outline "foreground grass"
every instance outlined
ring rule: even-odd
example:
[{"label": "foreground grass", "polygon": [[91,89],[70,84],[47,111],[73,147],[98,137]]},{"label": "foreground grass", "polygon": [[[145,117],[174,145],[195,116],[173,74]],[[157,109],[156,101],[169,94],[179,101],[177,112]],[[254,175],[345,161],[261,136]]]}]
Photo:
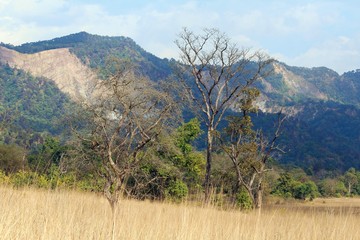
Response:
[{"label": "foreground grass", "polygon": [[[344,201],[331,205],[332,200],[320,201],[302,206],[284,206],[270,207],[263,209],[261,213],[256,211],[247,213],[236,211],[222,211],[209,207],[203,208],[184,205],[176,205],[125,200],[120,201],[116,219],[116,239],[212,239],[236,239],[301,240],[332,239],[341,240],[360,239],[360,215],[355,211],[360,204],[360,200],[353,198],[350,202]],[[111,239],[111,213],[109,205],[103,197],[90,194],[71,192],[52,192],[29,189],[15,190],[10,188],[0,187],[0,239]]]}]

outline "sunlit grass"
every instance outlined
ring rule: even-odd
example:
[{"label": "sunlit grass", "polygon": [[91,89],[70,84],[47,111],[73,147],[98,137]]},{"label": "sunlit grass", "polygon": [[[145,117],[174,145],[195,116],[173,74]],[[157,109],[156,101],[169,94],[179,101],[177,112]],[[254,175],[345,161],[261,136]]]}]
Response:
[{"label": "sunlit grass", "polygon": [[[236,239],[283,239],[308,240],[325,239],[359,239],[360,233],[360,215],[355,211],[360,204],[360,199],[343,199],[338,202],[330,200],[318,200],[313,203],[301,204],[294,204],[294,207],[286,205],[267,207],[260,212],[256,211],[246,213],[235,210],[224,211],[211,207],[197,207],[184,204],[177,204],[153,203],[145,201],[123,200],[119,203],[116,219],[116,239]],[[111,239],[111,229],[112,223],[110,207],[104,198],[95,194],[72,192],[56,192],[30,189],[16,190],[0,186],[0,239]],[[345,209],[340,211],[330,209]]]}]

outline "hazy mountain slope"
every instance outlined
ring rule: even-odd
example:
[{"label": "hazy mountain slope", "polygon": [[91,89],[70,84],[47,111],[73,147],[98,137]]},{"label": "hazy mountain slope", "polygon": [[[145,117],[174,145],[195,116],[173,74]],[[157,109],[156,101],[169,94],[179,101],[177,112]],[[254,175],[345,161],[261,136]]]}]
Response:
[{"label": "hazy mountain slope", "polygon": [[345,73],[341,75],[330,69],[323,67],[309,68],[289,66],[283,63],[275,62],[274,65],[274,74],[265,79],[256,85],[262,90],[263,98],[268,101],[267,108],[263,108],[271,112],[271,108],[277,105],[284,106],[291,105],[295,103],[305,102],[309,100],[318,100],[333,101],[345,104],[355,105],[360,108],[360,72],[356,71]]}]

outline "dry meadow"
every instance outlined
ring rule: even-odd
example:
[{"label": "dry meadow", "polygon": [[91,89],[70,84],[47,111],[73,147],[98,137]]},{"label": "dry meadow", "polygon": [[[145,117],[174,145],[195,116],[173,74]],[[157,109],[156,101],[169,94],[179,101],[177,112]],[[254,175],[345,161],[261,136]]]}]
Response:
[{"label": "dry meadow", "polygon": [[[152,203],[147,201],[121,200],[116,216],[116,239],[157,239],[183,240],[190,239],[215,239],[290,240],[343,240],[360,239],[360,199],[320,199],[311,203],[301,204],[297,203],[268,206],[261,211],[243,212],[235,210],[222,210],[212,207],[198,207],[187,204]],[[0,239],[87,239],[111,239],[111,228],[112,224],[111,211],[108,203],[103,197],[89,193],[48,191],[29,189],[22,189],[18,190],[0,186]]]}]

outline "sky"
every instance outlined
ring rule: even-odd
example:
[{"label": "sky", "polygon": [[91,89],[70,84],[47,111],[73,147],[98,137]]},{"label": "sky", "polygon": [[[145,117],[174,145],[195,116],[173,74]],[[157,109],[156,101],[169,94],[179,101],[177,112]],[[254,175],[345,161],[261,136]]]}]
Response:
[{"label": "sky", "polygon": [[230,39],[239,46],[264,51],[272,57],[289,65],[305,67],[317,67],[324,66],[332,69],[340,73],[360,68],[360,1],[354,0],[205,0],[98,0],[0,0],[0,42],[16,45],[24,43],[50,39],[84,31],[94,34],[110,36],[123,36],[130,37],[145,50],[161,58],[179,58],[179,51],[174,42],[184,27],[199,33],[205,28],[216,28],[227,34]]}]

